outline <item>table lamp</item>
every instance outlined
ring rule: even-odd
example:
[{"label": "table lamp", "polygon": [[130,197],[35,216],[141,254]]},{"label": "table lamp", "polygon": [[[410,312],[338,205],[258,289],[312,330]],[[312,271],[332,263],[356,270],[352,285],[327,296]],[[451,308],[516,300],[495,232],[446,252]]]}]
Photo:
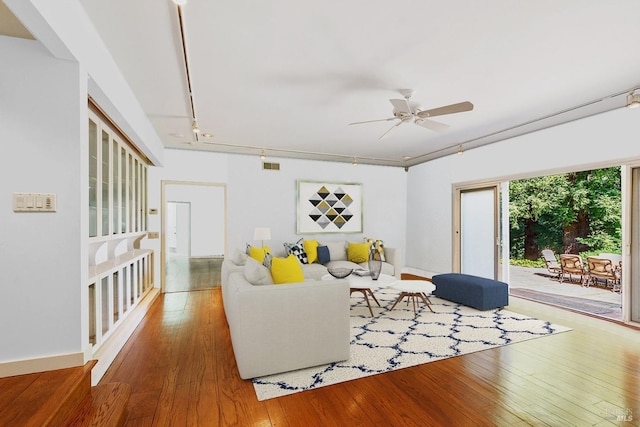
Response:
[{"label": "table lamp", "polygon": [[271,232],[269,227],[256,227],[254,231],[254,235],[253,238],[255,240],[260,240],[261,242],[261,246],[264,247],[264,241],[267,240],[267,241],[271,239]]}]

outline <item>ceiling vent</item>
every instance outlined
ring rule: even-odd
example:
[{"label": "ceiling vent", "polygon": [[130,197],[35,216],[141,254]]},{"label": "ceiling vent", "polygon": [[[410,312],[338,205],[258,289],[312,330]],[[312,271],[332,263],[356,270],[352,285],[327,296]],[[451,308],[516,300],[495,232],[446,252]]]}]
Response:
[{"label": "ceiling vent", "polygon": [[280,169],[280,165],[279,163],[271,162],[262,162],[263,168],[263,170],[274,170],[279,171]]}]

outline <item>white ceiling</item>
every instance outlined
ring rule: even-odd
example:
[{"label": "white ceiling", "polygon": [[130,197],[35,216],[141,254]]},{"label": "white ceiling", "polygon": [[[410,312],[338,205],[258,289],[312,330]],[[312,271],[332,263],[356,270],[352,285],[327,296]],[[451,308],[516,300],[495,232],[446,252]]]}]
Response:
[{"label": "white ceiling", "polygon": [[[177,6],[170,0],[80,0],[138,99],[167,147],[255,154],[264,149],[268,156],[314,158],[363,163],[409,166],[455,152],[459,143],[467,149],[540,127],[624,105],[627,92],[640,84],[640,56],[637,43],[640,38],[640,2],[636,0],[597,1],[513,0],[370,0],[334,1],[279,0],[275,2],[190,0],[182,9],[196,117],[201,129],[215,136],[194,141]],[[398,89],[414,89],[413,99],[427,109],[468,100],[474,103],[475,110],[436,118],[452,127],[442,135],[408,122],[381,140],[377,140],[395,121],[348,126],[352,122],[392,117],[390,98],[401,98]],[[565,110],[572,110],[565,115],[554,116]]]}]

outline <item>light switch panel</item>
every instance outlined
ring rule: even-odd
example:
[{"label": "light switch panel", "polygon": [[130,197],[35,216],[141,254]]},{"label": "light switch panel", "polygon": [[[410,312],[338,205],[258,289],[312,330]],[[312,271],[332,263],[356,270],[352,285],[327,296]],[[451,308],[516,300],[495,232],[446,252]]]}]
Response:
[{"label": "light switch panel", "polygon": [[14,212],[56,212],[56,193],[13,193],[13,208]]}]

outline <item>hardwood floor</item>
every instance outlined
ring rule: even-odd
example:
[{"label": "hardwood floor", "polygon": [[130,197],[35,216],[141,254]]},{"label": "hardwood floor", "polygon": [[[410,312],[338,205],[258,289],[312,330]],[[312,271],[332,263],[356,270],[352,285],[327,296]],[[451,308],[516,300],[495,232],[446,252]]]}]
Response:
[{"label": "hardwood floor", "polygon": [[221,266],[223,261],[223,257],[204,257],[200,258],[196,257],[191,258],[179,255],[169,255],[166,264],[166,269],[165,292],[178,292],[208,289],[220,285],[221,281]]},{"label": "hardwood floor", "polygon": [[251,381],[239,379],[236,367],[221,299],[220,288],[210,290],[165,294],[159,298],[100,382],[122,382],[130,384],[132,389],[127,426],[215,426],[219,425],[258,426],[513,426],[623,425],[620,420],[626,417],[626,425],[640,425],[640,331],[511,297],[509,309],[571,327],[573,331],[444,360],[261,402],[257,401]]}]

